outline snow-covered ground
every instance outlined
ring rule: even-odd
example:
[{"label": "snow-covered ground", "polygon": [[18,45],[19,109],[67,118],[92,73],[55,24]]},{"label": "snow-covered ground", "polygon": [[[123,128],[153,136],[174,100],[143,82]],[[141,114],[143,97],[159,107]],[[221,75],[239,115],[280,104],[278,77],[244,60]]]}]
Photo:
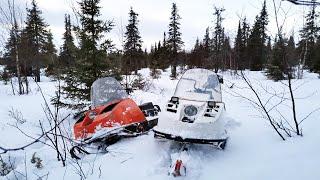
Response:
[{"label": "snow-covered ground", "polygon": [[[250,102],[240,97],[235,96],[235,92],[255,101],[254,96],[250,90],[246,89],[244,81],[226,71],[224,72],[223,100],[226,104],[226,118],[234,123],[228,132],[230,136],[227,146],[224,151],[207,146],[191,146],[186,164],[187,168],[187,176],[178,178],[191,180],[195,179],[246,180],[281,180],[285,179],[296,180],[306,179],[311,180],[320,180],[320,172],[318,168],[320,160],[319,152],[320,146],[320,133],[318,129],[320,125],[320,111],[314,113],[302,123],[303,137],[295,137],[282,141],[271,128],[267,121],[259,117],[260,113],[252,106]],[[119,180],[134,179],[146,179],[150,180],[175,179],[167,174],[171,163],[170,156],[174,156],[177,149],[176,144],[167,142],[158,141],[153,138],[153,132],[135,138],[122,140],[108,148],[109,153],[94,155],[89,155],[78,161],[87,179],[115,179]],[[25,132],[35,137],[41,133],[38,123],[46,118],[43,112],[43,100],[36,84],[31,83],[32,94],[13,97],[10,85],[0,85],[0,143],[1,147],[16,147],[26,144],[33,140],[20,133],[13,125],[17,124],[16,120],[9,116],[9,110],[19,111],[27,122],[17,125]],[[5,177],[0,177],[0,179],[25,179],[26,173],[28,179],[37,179],[41,177],[52,180],[69,179],[80,179],[78,166],[74,160],[68,159],[67,166],[63,167],[56,160],[55,152],[51,148],[39,143],[31,146],[24,151],[17,151],[1,155],[4,160],[8,162],[8,156],[11,156],[10,160],[15,166],[15,170]],[[306,73],[303,80],[294,80],[294,87],[298,88],[294,93],[296,98],[298,119],[301,119],[320,106],[320,81],[317,74]],[[150,101],[164,107],[168,99],[172,96],[177,80],[170,80],[168,72],[163,72],[160,79],[150,80],[149,86],[146,91],[139,90],[132,93],[132,98],[139,104]],[[263,92],[262,87],[278,93],[282,92],[286,82],[275,82],[266,79],[262,72],[245,72],[261,94],[264,103],[273,95]],[[51,82],[49,78],[43,77],[43,81],[39,84],[48,100],[54,95],[56,82]],[[291,121],[290,101],[286,101],[276,108]],[[30,161],[34,152],[42,159],[43,169],[37,169]],[[149,76],[149,69],[144,69],[139,72],[145,77]],[[268,107],[277,103],[278,98],[272,98]],[[71,128],[74,122],[71,118],[65,127]],[[61,117],[67,114],[69,110],[62,110]],[[285,93],[283,97],[288,97],[289,93]],[[234,84],[232,89],[228,88]]]}]

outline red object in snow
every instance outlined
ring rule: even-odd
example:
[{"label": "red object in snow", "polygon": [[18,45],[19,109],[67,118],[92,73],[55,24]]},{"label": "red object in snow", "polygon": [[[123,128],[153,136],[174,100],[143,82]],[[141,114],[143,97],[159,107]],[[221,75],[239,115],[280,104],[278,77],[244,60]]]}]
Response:
[{"label": "red object in snow", "polygon": [[[176,160],[175,167],[174,165],[174,170],[172,174],[174,177],[179,176],[183,175],[181,173],[181,168],[186,168],[183,166],[182,160]],[[184,170],[186,169],[182,169]]]}]

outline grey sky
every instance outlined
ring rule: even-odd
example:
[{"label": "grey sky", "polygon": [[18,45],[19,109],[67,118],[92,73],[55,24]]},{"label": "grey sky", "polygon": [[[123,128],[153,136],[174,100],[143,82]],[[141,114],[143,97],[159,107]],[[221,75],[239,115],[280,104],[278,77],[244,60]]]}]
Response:
[{"label": "grey sky", "polygon": [[[172,3],[176,1],[181,18],[181,26],[182,38],[185,43],[185,49],[190,49],[194,44],[197,37],[202,38],[207,26],[213,27],[213,6],[224,7],[226,10],[223,15],[226,19],[222,22],[226,29],[226,32],[233,40],[236,33],[239,18],[246,16],[252,26],[255,17],[259,12],[262,6],[263,0],[227,0],[225,1],[219,0],[134,0],[101,0],[101,18],[106,19],[113,20],[116,25],[109,36],[118,47],[121,47],[121,35],[127,23],[129,10],[131,6],[139,15],[139,29],[144,42],[142,47],[148,48],[156,41],[162,40],[163,32],[167,31]],[[64,31],[64,13],[72,13],[71,7],[73,5],[79,8],[75,0],[37,0],[39,6],[42,11],[45,21],[49,24],[54,36],[54,42],[58,48],[62,42],[61,38]],[[282,3],[282,9],[279,10],[281,23],[285,16],[283,11],[288,11],[285,27],[285,31],[289,34],[295,31],[296,37],[303,22],[302,16],[305,9],[301,6],[297,7],[287,2],[281,2],[281,0],[275,0],[277,4]],[[270,35],[274,35],[276,30],[273,5],[271,0],[267,0],[267,7],[270,22],[268,28]],[[26,3],[30,6],[31,0],[19,0],[24,7]]]}]

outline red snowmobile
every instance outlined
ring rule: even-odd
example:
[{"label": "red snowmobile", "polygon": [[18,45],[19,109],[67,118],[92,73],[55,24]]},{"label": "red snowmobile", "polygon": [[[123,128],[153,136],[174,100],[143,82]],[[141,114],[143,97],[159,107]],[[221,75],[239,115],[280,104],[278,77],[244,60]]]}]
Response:
[{"label": "red snowmobile", "polygon": [[90,144],[99,144],[98,147],[93,147],[100,149],[116,142],[122,138],[127,137],[134,137],[145,133],[154,127],[158,122],[158,113],[160,110],[159,106],[154,105],[150,102],[138,106],[132,99],[128,98],[128,95],[117,80],[111,77],[99,78],[94,82],[91,88],[91,109],[85,112],[74,125],[74,137],[77,141],[77,145],[70,149],[72,157],[79,159],[78,153],[90,154],[86,147]]}]

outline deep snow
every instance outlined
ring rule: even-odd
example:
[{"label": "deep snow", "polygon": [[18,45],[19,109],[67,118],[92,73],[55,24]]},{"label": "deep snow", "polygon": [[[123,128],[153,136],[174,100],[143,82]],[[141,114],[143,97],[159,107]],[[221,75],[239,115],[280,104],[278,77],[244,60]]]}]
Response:
[{"label": "deep snow", "polygon": [[[226,104],[227,119],[235,122],[230,126],[227,148],[223,151],[206,146],[190,146],[189,154],[186,158],[187,176],[177,179],[194,179],[257,180],[281,180],[285,179],[296,180],[306,179],[311,180],[320,180],[320,172],[318,168],[320,157],[318,153],[320,148],[320,133],[318,129],[320,125],[320,112],[315,112],[306,120],[302,124],[304,137],[289,138],[284,142],[275,134],[266,120],[259,118],[260,114],[247,100],[234,96],[234,91],[253,100],[256,100],[250,90],[246,89],[243,80],[232,75],[228,72],[223,73],[225,82],[223,86],[223,100]],[[148,134],[135,138],[122,140],[108,148],[109,154],[89,155],[83,158],[80,162],[87,179],[146,179],[151,180],[176,179],[167,175],[171,161],[175,157],[179,147],[174,143],[154,140],[152,131]],[[35,136],[40,133],[37,121],[46,119],[42,109],[43,101],[36,85],[31,82],[31,95],[13,96],[9,85],[0,85],[0,138],[0,146],[15,147],[33,141],[26,137],[9,124],[17,123],[7,114],[11,107],[21,112],[26,122],[18,126],[28,133]],[[65,168],[57,161],[53,150],[41,144],[35,144],[24,151],[12,152],[1,156],[7,161],[10,154],[11,160],[16,164],[15,171],[10,173],[7,177],[0,177],[0,179],[26,179],[18,173],[27,174],[28,179],[35,179],[42,176],[51,180],[64,179],[81,179],[77,172],[77,166],[73,160],[69,160]],[[298,117],[300,119],[306,116],[310,112],[320,106],[320,80],[316,74],[306,72],[303,80],[294,80],[294,86],[299,88],[294,92],[296,96]],[[150,80],[150,86],[146,91],[136,90],[131,96],[139,104],[150,101],[163,108],[168,100],[173,94],[177,80],[170,80],[168,72],[163,72],[160,79]],[[285,81],[281,82],[275,82],[266,79],[262,72],[245,72],[266,101],[271,95],[263,92],[260,87],[266,87],[279,93],[283,91]],[[49,78],[44,77],[40,85],[47,99],[54,95],[56,82],[51,82]],[[43,168],[39,170],[29,162],[34,152],[43,160]],[[286,118],[291,118],[290,102],[286,102],[277,108]],[[144,69],[139,72],[145,77],[149,76],[149,69]],[[66,127],[71,129],[74,120],[69,119],[70,123],[66,123]],[[270,107],[277,102],[277,98],[273,98],[270,102]],[[67,114],[70,110],[62,110],[61,117]],[[233,89],[228,88],[234,83]]]}]

